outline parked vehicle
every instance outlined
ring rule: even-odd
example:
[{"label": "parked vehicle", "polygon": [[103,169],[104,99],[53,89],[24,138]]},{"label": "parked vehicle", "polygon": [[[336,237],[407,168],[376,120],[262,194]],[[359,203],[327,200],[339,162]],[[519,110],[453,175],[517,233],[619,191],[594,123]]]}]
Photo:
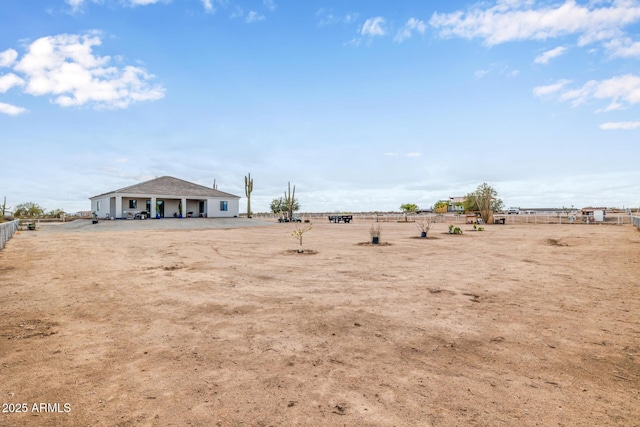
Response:
[{"label": "parked vehicle", "polygon": [[298,217],[295,216],[291,218],[285,217],[280,217],[277,221],[281,223],[286,222],[302,222],[302,220]]}]

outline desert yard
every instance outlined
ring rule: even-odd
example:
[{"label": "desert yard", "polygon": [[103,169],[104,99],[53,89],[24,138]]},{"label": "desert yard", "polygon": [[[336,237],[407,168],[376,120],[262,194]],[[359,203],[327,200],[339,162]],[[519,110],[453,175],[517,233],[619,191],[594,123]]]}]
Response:
[{"label": "desert yard", "polygon": [[[116,221],[85,227],[90,222],[47,226],[15,235],[0,255],[0,426],[185,426],[640,426],[640,232],[630,225],[489,225],[480,233],[463,224],[464,235],[447,235],[447,223],[434,224],[429,239],[420,239],[413,223],[382,223],[382,246],[368,246],[370,221],[345,224],[316,223],[304,236],[305,254],[295,254],[294,224],[255,223],[255,227],[209,228],[206,220]],[[153,224],[175,224],[180,226],[151,230]]]}]

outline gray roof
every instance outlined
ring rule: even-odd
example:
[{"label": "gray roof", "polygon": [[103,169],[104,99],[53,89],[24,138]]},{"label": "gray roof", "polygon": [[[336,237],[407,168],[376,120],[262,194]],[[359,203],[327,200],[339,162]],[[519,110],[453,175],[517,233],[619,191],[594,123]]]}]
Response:
[{"label": "gray roof", "polygon": [[145,196],[152,195],[160,195],[180,197],[227,197],[240,198],[240,197],[197,184],[169,176],[164,176],[105,193],[92,197],[91,199],[107,195],[120,193]]}]

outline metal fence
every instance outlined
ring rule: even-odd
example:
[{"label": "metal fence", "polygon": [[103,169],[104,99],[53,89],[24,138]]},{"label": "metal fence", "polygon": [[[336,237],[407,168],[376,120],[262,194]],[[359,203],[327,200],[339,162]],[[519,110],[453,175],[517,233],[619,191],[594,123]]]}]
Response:
[{"label": "metal fence", "polygon": [[[494,215],[494,219],[504,218],[504,224],[596,224],[593,217],[589,217],[564,213],[556,214],[532,214],[504,215],[498,214]],[[410,221],[423,221],[428,218],[433,222],[445,222],[449,224],[457,224],[473,222],[475,215],[455,214],[450,213],[444,214],[433,214],[413,214],[407,215],[406,219]],[[352,214],[354,221],[366,221],[393,222],[405,220],[405,215],[401,213],[379,213],[378,215],[369,213]],[[627,214],[610,214],[605,217],[604,221],[598,223],[617,225],[632,224],[632,218]],[[304,220],[317,221],[328,221],[328,215],[340,215],[344,213],[298,213],[297,216]],[[277,220],[280,215],[264,214],[254,214],[253,217],[257,219],[268,220]],[[634,224],[638,224],[640,217],[633,217]]]},{"label": "metal fence", "polygon": [[640,217],[634,216],[633,218],[632,216],[633,225],[635,225],[640,231]]},{"label": "metal fence", "polygon": [[0,250],[4,248],[6,243],[13,235],[17,231],[19,227],[19,220],[15,220],[8,222],[0,224]]}]

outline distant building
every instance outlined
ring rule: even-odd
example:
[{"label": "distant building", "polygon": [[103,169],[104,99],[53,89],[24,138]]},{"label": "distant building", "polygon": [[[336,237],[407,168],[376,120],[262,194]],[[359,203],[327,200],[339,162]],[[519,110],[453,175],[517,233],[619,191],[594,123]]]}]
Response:
[{"label": "distant building", "polygon": [[549,215],[570,214],[577,215],[577,209],[557,208],[527,208],[511,207],[502,213],[504,214],[509,214],[532,215]]},{"label": "distant building", "polygon": [[464,213],[464,203],[465,197],[449,197],[449,200],[441,200],[435,203],[435,213]]},{"label": "distant building", "polygon": [[147,217],[153,218],[174,217],[237,217],[239,213],[239,201],[240,197],[211,188],[168,176],[158,178],[95,196],[90,198],[91,202],[91,211],[96,213],[99,218],[126,218]]},{"label": "distant building", "polygon": [[606,217],[606,207],[587,207],[581,209],[582,218],[588,222],[603,222]]}]

